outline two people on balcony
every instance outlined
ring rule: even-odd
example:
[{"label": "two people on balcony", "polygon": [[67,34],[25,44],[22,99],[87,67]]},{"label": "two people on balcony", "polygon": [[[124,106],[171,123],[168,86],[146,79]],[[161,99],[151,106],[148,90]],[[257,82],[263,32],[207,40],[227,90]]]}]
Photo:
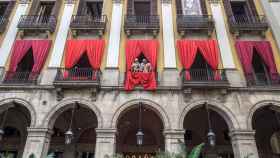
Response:
[{"label": "two people on balcony", "polygon": [[135,58],[134,62],[132,64],[131,68],[132,72],[146,72],[144,73],[150,72],[152,71],[152,67],[150,63],[151,62],[148,62],[146,58],[143,59],[141,63],[140,63],[138,58]]}]

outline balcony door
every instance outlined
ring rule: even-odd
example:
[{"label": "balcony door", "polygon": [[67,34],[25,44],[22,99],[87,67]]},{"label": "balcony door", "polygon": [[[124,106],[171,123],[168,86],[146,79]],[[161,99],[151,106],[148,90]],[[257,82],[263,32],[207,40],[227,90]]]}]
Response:
[{"label": "balcony door", "polygon": [[92,69],[86,52],[84,52],[84,53],[78,62],[70,71],[70,76],[72,79],[76,79],[83,80],[91,79],[92,75]]},{"label": "balcony door", "polygon": [[16,72],[24,72],[26,73],[31,72],[34,64],[34,60],[33,55],[32,48],[30,48],[27,53],[23,58],[20,63],[19,63],[17,67]]},{"label": "balcony door", "polygon": [[99,1],[101,2],[87,2],[86,5],[86,14],[92,17],[101,17],[102,13],[103,2]]},{"label": "balcony door", "polygon": [[211,69],[209,65],[207,63],[203,56],[202,56],[200,52],[198,52],[196,56],[195,60],[191,67],[190,71],[191,79],[195,81],[207,81],[211,76],[213,79],[213,74]]},{"label": "balcony door", "polygon": [[184,15],[202,15],[201,2],[200,0],[181,0],[182,4],[182,10]]},{"label": "balcony door", "polygon": [[254,53],[252,62],[253,70],[254,74],[255,82],[257,85],[264,85],[269,84],[270,80],[269,77],[270,79],[267,66],[265,65],[262,59],[258,54],[254,48]]}]

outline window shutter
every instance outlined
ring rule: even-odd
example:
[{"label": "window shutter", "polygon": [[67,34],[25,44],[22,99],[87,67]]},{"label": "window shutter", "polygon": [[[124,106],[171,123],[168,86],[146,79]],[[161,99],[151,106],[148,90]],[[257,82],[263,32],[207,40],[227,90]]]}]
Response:
[{"label": "window shutter", "polygon": [[15,5],[16,1],[9,1],[9,2],[4,14],[4,17],[9,18],[10,15]]},{"label": "window shutter", "polygon": [[40,5],[40,0],[33,0],[32,3],[29,13],[29,15],[36,15]]},{"label": "window shutter", "polygon": [[177,15],[182,15],[183,14],[182,11],[182,2],[181,1],[183,0],[176,0],[176,9]]},{"label": "window shutter", "polygon": [[207,15],[208,14],[207,11],[206,1],[204,0],[200,0],[201,9],[201,13],[204,15]]},{"label": "window shutter", "polygon": [[234,16],[233,15],[233,14],[231,6],[230,0],[223,0],[224,6],[225,11],[228,17]]},{"label": "window shutter", "polygon": [[134,15],[134,0],[127,0],[127,15]]},{"label": "window shutter", "polygon": [[86,1],[84,0],[80,0],[79,3],[78,8],[77,15],[85,15],[87,10],[86,5]]},{"label": "window shutter", "polygon": [[249,8],[250,12],[251,10],[251,15],[255,16],[259,16],[258,15],[255,4],[254,5],[254,0],[247,0],[247,4]]},{"label": "window shutter", "polygon": [[57,17],[58,17],[58,16],[62,3],[63,0],[56,0],[53,8],[52,11],[51,15],[53,15]]},{"label": "window shutter", "polygon": [[158,15],[157,8],[157,0],[150,0],[151,8],[151,15]]}]

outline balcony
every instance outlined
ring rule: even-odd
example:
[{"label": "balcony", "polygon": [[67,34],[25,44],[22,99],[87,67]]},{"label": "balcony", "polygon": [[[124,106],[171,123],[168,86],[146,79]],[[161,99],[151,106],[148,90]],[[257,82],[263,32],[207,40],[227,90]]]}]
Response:
[{"label": "balcony", "polygon": [[40,73],[26,72],[12,72],[8,71],[5,73],[5,77],[3,81],[3,84],[36,84],[37,82],[38,76],[39,78]]},{"label": "balcony", "polygon": [[8,19],[6,17],[2,16],[0,16],[0,33],[3,33],[5,30],[6,26],[8,22]]},{"label": "balcony", "polygon": [[46,32],[49,36],[49,34],[54,32],[56,28],[56,22],[57,24],[56,17],[54,16],[48,16],[30,15],[22,15],[20,19],[20,21],[18,25],[19,30],[24,33],[29,32]]},{"label": "balcony", "polygon": [[73,18],[72,19],[71,24],[70,26],[72,30],[73,36],[75,36],[82,32],[86,32],[88,33],[89,31],[95,33],[99,33],[97,34],[101,37],[105,32],[107,21],[107,16],[105,15],[93,17],[94,16],[84,15],[75,15],[71,17]]},{"label": "balcony", "polygon": [[270,75],[269,75],[265,73],[256,73],[254,74],[250,74],[246,75],[247,83],[247,85],[252,87],[253,86],[263,87],[264,86],[278,86],[280,85],[280,81],[279,74],[274,74],[275,78],[274,76],[275,79],[271,79]]},{"label": "balcony", "polygon": [[126,15],[125,18],[124,28],[127,35],[128,36],[130,36],[132,34],[136,34],[151,33],[155,38],[159,32],[160,28],[159,16],[157,15],[142,16],[134,15]]},{"label": "balcony", "polygon": [[265,34],[265,33],[268,28],[268,24],[266,20],[265,16],[261,15],[262,16],[250,16],[243,15],[239,16],[233,16],[229,17],[229,21],[230,29],[231,33],[233,33],[237,36],[238,36],[243,32],[254,32],[262,35],[263,37]]},{"label": "balcony", "polygon": [[76,68],[70,69],[60,68],[59,70],[58,68],[57,74],[55,79],[54,84],[56,87],[67,88],[83,88],[81,87],[88,88],[99,88],[100,86],[100,81],[101,71],[99,70],[94,70],[90,68]]},{"label": "balcony", "polygon": [[[192,69],[190,70],[183,70],[181,74],[182,75],[183,87],[184,88],[186,89],[191,88],[207,89],[210,88],[225,88],[229,87],[229,83],[225,74],[225,71],[223,70],[215,70],[215,71],[207,69]],[[189,73],[190,75],[190,79],[186,79],[186,73]]]},{"label": "balcony", "polygon": [[211,35],[214,29],[214,24],[213,17],[210,15],[177,15],[177,28],[178,34],[179,32],[181,36],[184,37],[186,32],[200,32],[202,31],[208,33],[208,36],[212,36]]}]

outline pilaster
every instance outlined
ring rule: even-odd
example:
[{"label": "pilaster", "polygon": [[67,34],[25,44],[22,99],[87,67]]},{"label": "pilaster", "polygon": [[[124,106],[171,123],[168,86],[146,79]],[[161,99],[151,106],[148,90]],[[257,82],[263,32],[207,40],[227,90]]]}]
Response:
[{"label": "pilaster", "polygon": [[98,158],[102,158],[111,156],[115,153],[116,139],[116,129],[106,128],[98,128],[100,129],[96,129],[96,142],[95,157]]},{"label": "pilaster", "polygon": [[165,150],[172,153],[176,153],[180,152],[181,143],[184,143],[184,137],[185,131],[183,130],[166,130],[168,131],[164,131],[165,141]]},{"label": "pilaster", "polygon": [[255,140],[255,131],[245,130],[234,130],[230,132],[232,146],[233,148],[235,158],[243,158],[249,155],[254,158],[258,158],[258,152]]},{"label": "pilaster", "polygon": [[47,155],[51,137],[52,133],[52,131],[48,129],[44,128],[28,128],[28,135],[26,141],[25,150],[24,148],[23,158],[29,158],[30,155],[34,155],[37,158],[45,158]]}]

